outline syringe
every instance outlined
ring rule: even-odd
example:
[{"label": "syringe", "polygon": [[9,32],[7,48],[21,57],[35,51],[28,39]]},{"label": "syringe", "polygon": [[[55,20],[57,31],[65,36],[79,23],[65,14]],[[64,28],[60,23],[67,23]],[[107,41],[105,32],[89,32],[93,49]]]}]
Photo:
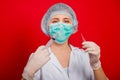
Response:
[{"label": "syringe", "polygon": [[45,47],[47,50],[49,48],[54,41],[57,35],[57,32],[56,35],[53,36],[47,43]]},{"label": "syringe", "polygon": [[81,34],[82,40],[83,42],[86,41],[82,33]]}]

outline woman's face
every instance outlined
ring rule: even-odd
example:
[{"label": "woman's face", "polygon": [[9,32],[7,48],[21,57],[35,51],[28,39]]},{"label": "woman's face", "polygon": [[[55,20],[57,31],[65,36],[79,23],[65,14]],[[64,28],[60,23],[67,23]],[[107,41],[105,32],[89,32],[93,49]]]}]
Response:
[{"label": "woman's face", "polygon": [[[61,44],[65,42],[68,42],[68,39],[69,37],[72,34],[73,31],[72,29],[72,21],[70,17],[66,15],[60,14],[59,15],[56,15],[51,18],[50,22],[48,23],[48,25],[49,26],[48,28],[50,32],[50,34],[52,36],[57,34],[56,41],[58,44]],[[60,26],[59,24],[55,24],[55,23],[59,23],[59,22],[66,23],[61,25],[61,27]],[[50,27],[53,27],[50,29]],[[58,26],[58,29],[57,26]],[[65,25],[63,26],[63,25]],[[69,24],[70,24],[70,25]],[[60,29],[61,28],[61,29]]]},{"label": "woman's face", "polygon": [[49,25],[55,23],[61,22],[69,24],[72,24],[72,21],[69,16],[63,14],[59,14],[54,16],[53,16],[48,24]]}]

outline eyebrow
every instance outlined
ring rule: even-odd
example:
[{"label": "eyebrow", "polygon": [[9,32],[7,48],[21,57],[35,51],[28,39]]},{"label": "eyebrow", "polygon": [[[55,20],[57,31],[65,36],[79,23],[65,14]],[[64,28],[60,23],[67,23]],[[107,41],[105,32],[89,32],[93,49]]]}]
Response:
[{"label": "eyebrow", "polygon": [[72,20],[69,18],[64,18],[64,20]]},{"label": "eyebrow", "polygon": [[52,20],[60,20],[57,18],[52,18]]},{"label": "eyebrow", "polygon": [[69,18],[63,18],[66,19],[71,19]]},{"label": "eyebrow", "polygon": [[[63,18],[63,20],[72,20],[69,18]],[[52,18],[52,20],[59,20],[59,18]]]}]

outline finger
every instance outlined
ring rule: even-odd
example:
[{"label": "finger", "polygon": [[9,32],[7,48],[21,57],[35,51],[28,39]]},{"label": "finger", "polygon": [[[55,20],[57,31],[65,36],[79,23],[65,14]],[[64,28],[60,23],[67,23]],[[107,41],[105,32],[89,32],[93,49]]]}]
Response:
[{"label": "finger", "polygon": [[46,61],[50,60],[50,57],[46,57]]},{"label": "finger", "polygon": [[92,48],[89,48],[85,49],[85,52],[94,51],[94,49]]},{"label": "finger", "polygon": [[87,45],[83,45],[82,48],[88,48],[92,46]]},{"label": "finger", "polygon": [[43,45],[37,48],[40,49],[38,50],[42,50],[45,46]]},{"label": "finger", "polygon": [[45,46],[41,46],[39,47],[38,47],[35,53],[40,53]]},{"label": "finger", "polygon": [[96,55],[96,52],[94,50],[90,50],[86,52],[88,52],[88,54]]},{"label": "finger", "polygon": [[89,43],[91,41],[85,41],[81,43],[84,44],[82,45]]},{"label": "finger", "polygon": [[88,51],[88,54],[92,55],[99,56],[99,53],[93,50],[94,51],[90,50],[92,51]]},{"label": "finger", "polygon": [[83,44],[81,45],[87,45],[85,44],[90,45],[95,45],[95,43],[91,41],[86,41],[81,43]]},{"label": "finger", "polygon": [[83,44],[81,45],[89,45],[93,42],[86,41],[81,43]]},{"label": "finger", "polygon": [[81,47],[84,48],[94,48],[95,46],[91,44],[85,44]]},{"label": "finger", "polygon": [[43,52],[48,52],[48,48],[47,50],[46,48],[41,51]]},{"label": "finger", "polygon": [[43,54],[47,53],[47,55],[50,55],[50,53],[46,47],[44,47],[42,51]]},{"label": "finger", "polygon": [[45,57],[44,59],[44,63],[47,63],[50,59],[50,57]]},{"label": "finger", "polygon": [[47,51],[46,50],[43,54],[43,55],[48,56],[50,56],[50,53]]},{"label": "finger", "polygon": [[42,66],[47,63],[50,59],[50,57],[44,57],[46,56],[42,57],[42,59],[40,60],[42,60],[40,65]]},{"label": "finger", "polygon": [[90,47],[95,49],[96,48],[99,46],[97,45],[93,42],[88,42],[83,44],[83,48],[90,48]]}]

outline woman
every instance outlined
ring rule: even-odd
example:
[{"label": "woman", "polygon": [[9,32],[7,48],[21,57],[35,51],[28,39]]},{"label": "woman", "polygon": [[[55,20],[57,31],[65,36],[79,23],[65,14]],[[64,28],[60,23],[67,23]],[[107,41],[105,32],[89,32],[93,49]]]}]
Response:
[{"label": "woman", "polygon": [[48,49],[44,46],[41,46],[37,49],[35,53],[31,55],[27,64],[24,69],[24,71],[22,75],[23,76],[23,80],[107,80],[107,79],[102,69],[99,58],[100,58],[100,49],[98,45],[96,43],[88,41],[83,41],[82,46],[85,50],[75,47],[70,44],[69,44],[68,40],[71,35],[77,31],[78,22],[77,21],[76,16],[73,10],[67,5],[62,3],[58,3],[54,5],[47,11],[42,20],[41,26],[42,30],[44,33],[52,38],[56,38],[55,39]]}]

